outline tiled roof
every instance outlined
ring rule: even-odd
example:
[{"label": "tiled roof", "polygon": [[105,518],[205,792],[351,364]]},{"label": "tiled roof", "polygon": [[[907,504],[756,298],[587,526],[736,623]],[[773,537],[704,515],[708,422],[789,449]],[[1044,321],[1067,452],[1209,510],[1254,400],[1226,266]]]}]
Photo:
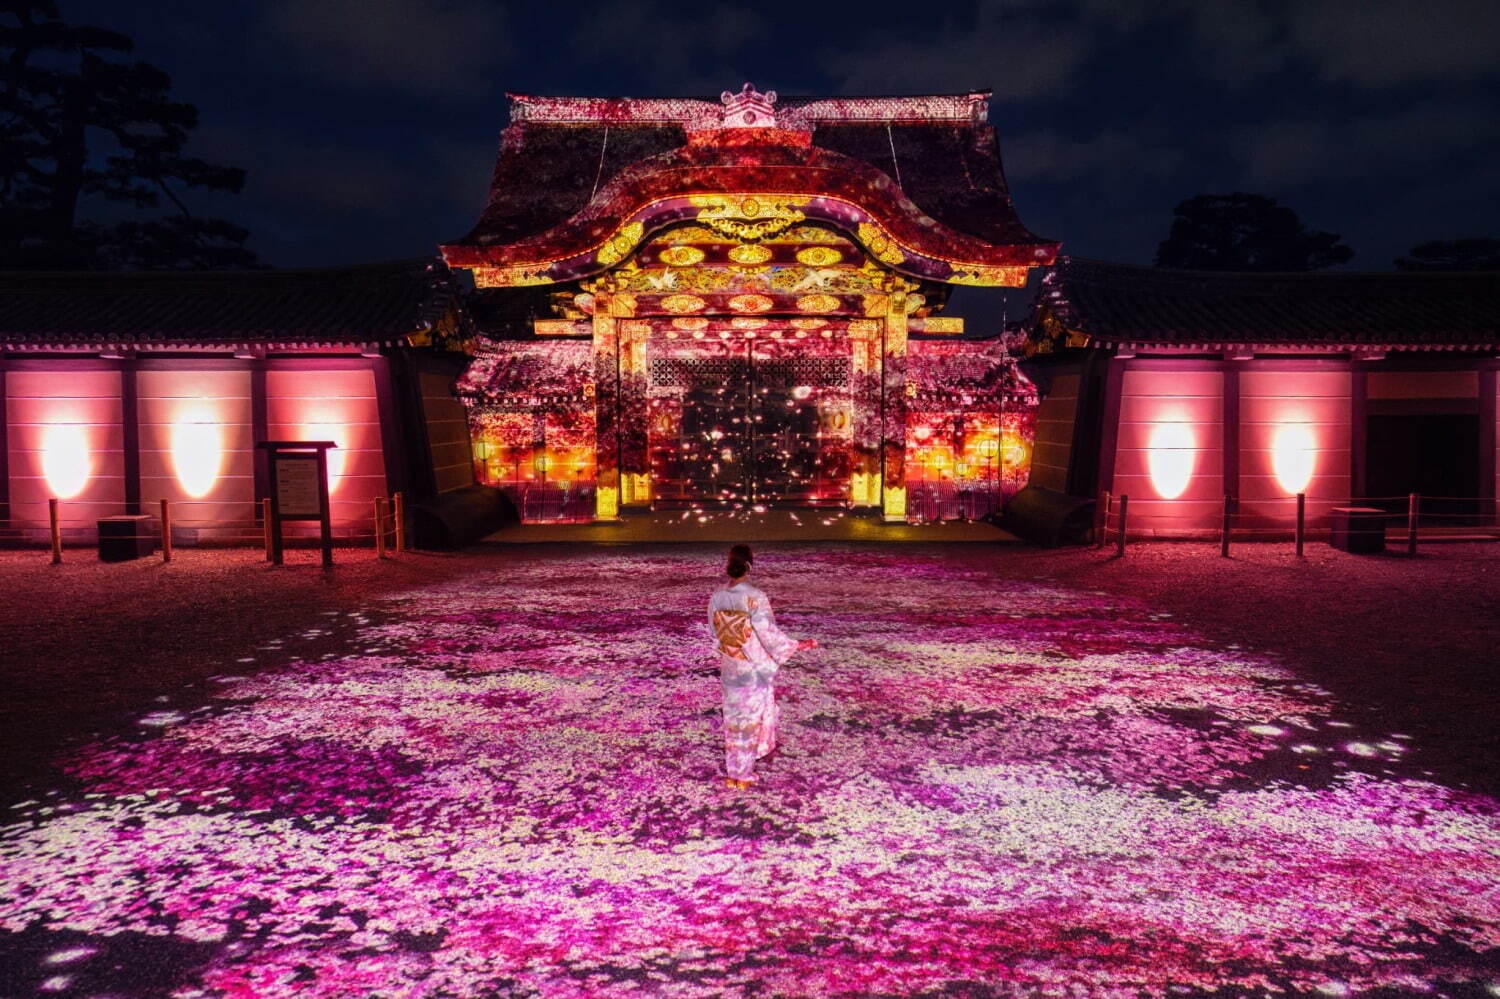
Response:
[{"label": "tiled roof", "polygon": [[341,268],[220,272],[0,272],[0,346],[19,348],[53,345],[111,345],[352,344],[396,342],[435,323],[453,304],[446,271],[436,259],[418,259]]},{"label": "tiled roof", "polygon": [[1500,345],[1500,272],[1274,273],[1230,273],[1176,270],[1065,258],[1046,276],[1038,314],[1053,317],[1067,330],[1085,334],[1094,345],[1372,345],[1418,349],[1470,349]]},{"label": "tiled roof", "polygon": [[[664,120],[624,120],[603,115],[593,121],[547,121],[521,116],[503,134],[487,202],[475,229],[452,245],[492,246],[513,243],[543,233],[573,216],[627,166],[685,146],[688,138],[684,123]],[[1055,242],[1030,233],[1018,218],[1003,172],[995,130],[985,120],[874,120],[852,117],[819,119],[812,133],[812,145],[862,161],[885,173],[925,213],[958,232],[999,245],[1050,246]],[[780,106],[794,108],[811,102],[796,98],[782,101]],[[601,106],[621,103],[601,99]]]}]

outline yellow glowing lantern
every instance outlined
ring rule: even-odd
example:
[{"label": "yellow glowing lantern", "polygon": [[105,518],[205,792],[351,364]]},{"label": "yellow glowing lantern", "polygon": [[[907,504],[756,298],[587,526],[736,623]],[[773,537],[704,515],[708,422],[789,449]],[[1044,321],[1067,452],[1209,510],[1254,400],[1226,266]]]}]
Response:
[{"label": "yellow glowing lantern", "polygon": [[1280,486],[1290,494],[1304,493],[1310,482],[1316,466],[1315,442],[1309,428],[1301,424],[1289,424],[1279,428],[1273,444],[1273,469]]},{"label": "yellow glowing lantern", "polygon": [[1163,423],[1156,426],[1151,437],[1148,452],[1148,465],[1151,481],[1159,496],[1165,499],[1175,499],[1185,492],[1193,474],[1196,454],[1194,437],[1190,427],[1183,423]]},{"label": "yellow glowing lantern", "polygon": [[70,499],[82,492],[92,474],[92,460],[84,428],[76,425],[52,425],[44,431],[42,441],[42,466],[44,476],[53,495],[60,499]]},{"label": "yellow glowing lantern", "polygon": [[219,477],[224,452],[221,428],[205,403],[183,412],[173,425],[171,433],[171,456],[176,477],[184,493],[194,499],[201,499],[212,490]]}]

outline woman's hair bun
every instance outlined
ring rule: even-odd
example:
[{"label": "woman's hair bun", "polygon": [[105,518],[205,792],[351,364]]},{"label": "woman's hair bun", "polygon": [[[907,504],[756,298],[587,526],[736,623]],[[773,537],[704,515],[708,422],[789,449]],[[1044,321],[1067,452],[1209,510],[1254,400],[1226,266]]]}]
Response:
[{"label": "woman's hair bun", "polygon": [[727,565],[727,572],[730,577],[736,579],[742,578],[750,569],[750,562],[736,556],[731,556]]}]

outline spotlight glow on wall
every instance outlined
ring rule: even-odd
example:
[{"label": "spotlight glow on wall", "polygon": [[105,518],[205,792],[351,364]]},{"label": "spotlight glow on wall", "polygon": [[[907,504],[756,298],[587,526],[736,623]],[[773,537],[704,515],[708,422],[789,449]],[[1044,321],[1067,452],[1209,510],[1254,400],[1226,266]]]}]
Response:
[{"label": "spotlight glow on wall", "polygon": [[205,404],[183,412],[173,426],[171,436],[171,453],[175,474],[182,489],[191,498],[200,499],[212,490],[219,477],[223,458],[223,445],[221,428]]},{"label": "spotlight glow on wall", "polygon": [[1316,467],[1316,453],[1313,435],[1307,426],[1300,424],[1287,424],[1279,429],[1273,443],[1273,469],[1278,482],[1285,491],[1291,494],[1304,493],[1310,481]]},{"label": "spotlight glow on wall", "polygon": [[1148,465],[1151,481],[1159,496],[1165,499],[1175,499],[1185,491],[1192,477],[1196,455],[1194,438],[1190,425],[1183,423],[1163,423],[1157,425],[1151,435],[1148,452]]},{"label": "spotlight glow on wall", "polygon": [[92,474],[92,460],[84,427],[60,424],[47,427],[42,436],[42,470],[53,496],[60,499],[70,499],[82,492]]},{"label": "spotlight glow on wall", "polygon": [[327,451],[328,488],[330,496],[336,491],[345,466],[344,429],[341,425],[327,422],[307,424],[304,430],[303,439],[314,441],[333,441],[337,446]]}]

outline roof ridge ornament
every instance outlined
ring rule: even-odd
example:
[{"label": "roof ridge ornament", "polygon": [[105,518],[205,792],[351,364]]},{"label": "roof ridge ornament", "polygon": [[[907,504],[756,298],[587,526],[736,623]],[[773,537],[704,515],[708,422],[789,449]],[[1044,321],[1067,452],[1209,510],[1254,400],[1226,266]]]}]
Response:
[{"label": "roof ridge ornament", "polygon": [[773,90],[763,93],[757,91],[752,83],[747,81],[737,94],[726,89],[721,95],[721,102],[725,105],[719,128],[773,128],[778,126],[774,106],[778,94]]}]

